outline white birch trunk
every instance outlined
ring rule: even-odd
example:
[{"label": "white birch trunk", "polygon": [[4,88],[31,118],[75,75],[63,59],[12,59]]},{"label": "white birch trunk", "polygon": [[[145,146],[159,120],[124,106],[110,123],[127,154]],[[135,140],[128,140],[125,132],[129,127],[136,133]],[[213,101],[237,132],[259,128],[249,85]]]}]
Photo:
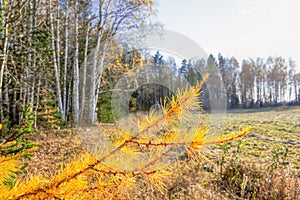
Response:
[{"label": "white birch trunk", "polygon": [[[67,111],[69,111],[72,104],[71,105],[72,101],[71,103],[72,88],[72,84],[70,84],[68,86],[67,94],[68,92],[67,97],[66,111],[66,120],[68,116],[67,114],[69,113]],[[70,83],[74,80],[72,78],[74,77],[70,77]]]},{"label": "white birch trunk", "polygon": [[96,75],[97,71],[98,55],[100,46],[101,36],[101,31],[99,28],[97,35],[97,41],[96,46],[93,53],[93,57],[91,69],[91,81],[89,99],[89,103],[88,122],[92,124],[94,124],[96,120],[96,85],[97,79]]},{"label": "white birch trunk", "polygon": [[[30,96],[28,96],[28,106],[30,106],[30,111],[33,111],[34,100],[35,90],[35,83],[36,79],[33,76],[29,70],[27,70],[27,78],[28,82],[30,81],[28,80],[32,80],[32,84],[31,88],[29,85],[31,85],[28,83],[28,88],[32,91],[27,93],[30,94]],[[27,34],[26,32],[28,39],[29,47],[32,48],[32,41],[31,32],[33,29],[33,14],[34,12],[31,3],[31,1],[29,1],[29,10],[30,8],[29,15],[29,22],[27,27]],[[28,55],[28,65],[27,69],[30,68],[35,71],[34,60],[35,60],[34,56],[32,52],[29,52]]]},{"label": "white birch trunk", "polygon": [[73,103],[72,101],[73,107],[73,112],[74,122],[77,124],[79,121],[79,76],[78,57],[78,53],[79,49],[78,38],[79,37],[78,30],[78,9],[78,2],[79,1],[75,0],[75,40],[75,49],[74,62],[73,77],[74,75],[73,82],[73,99],[72,97]]},{"label": "white birch trunk", "polygon": [[104,3],[102,0],[100,1],[99,2],[99,18],[97,34],[97,39],[96,46],[93,53],[92,66],[91,65],[90,75],[91,79],[90,84],[89,103],[88,116],[88,123],[94,124],[96,121],[96,111],[97,99],[96,99],[98,95],[96,95],[97,85],[97,73],[98,57],[100,46],[101,40],[102,33],[101,35],[102,30],[103,20],[103,12],[102,14],[103,4]]},{"label": "white birch trunk", "polygon": [[83,68],[82,77],[83,77],[82,80],[81,97],[81,109],[80,113],[81,113],[80,117],[80,121],[84,115],[85,102],[86,94],[85,96],[86,90],[86,85],[87,65],[87,61],[89,40],[90,22],[88,22],[88,26],[87,29],[85,45],[84,58]]},{"label": "white birch trunk", "polygon": [[59,0],[57,0],[57,9],[56,13],[57,11],[57,16],[56,20],[57,24],[56,31],[57,31],[56,35],[57,33],[56,43],[57,51],[56,49],[57,57],[57,65],[59,75],[60,73],[60,26],[59,11]]},{"label": "white birch trunk", "polygon": [[94,106],[95,106],[94,108],[95,112],[94,112],[96,115],[96,111],[97,101],[99,97],[101,84],[101,78],[102,74],[105,69],[104,68],[104,62],[107,51],[110,44],[110,40],[106,40],[104,44],[104,46],[102,50],[102,53],[100,61],[98,64],[98,70],[96,70],[96,84],[95,82],[96,87],[95,96],[95,102],[96,102]]},{"label": "white birch trunk", "polygon": [[55,39],[54,32],[53,19],[53,15],[51,9],[51,2],[53,1],[49,1],[49,9],[50,15],[49,13],[50,20],[51,38],[52,53],[52,57],[55,73],[56,84],[57,92],[57,97],[58,107],[62,117],[62,121],[65,122],[65,114],[64,110],[62,106],[61,89],[60,80],[60,76],[57,63],[55,48]]},{"label": "white birch trunk", "polygon": [[[2,32],[1,39],[3,42],[3,59],[0,72],[0,119],[2,120],[4,118],[3,111],[3,102],[2,89],[3,79],[4,69],[6,65],[7,61],[7,36],[6,38],[7,30],[7,25],[5,25],[4,10],[2,9],[0,9],[1,14],[2,18],[2,27],[1,27],[3,31]],[[3,2],[4,1],[0,0],[0,8],[4,7],[3,6]]]},{"label": "white birch trunk", "polygon": [[[63,109],[65,112],[65,118],[66,120],[67,103],[67,76],[68,58],[68,53],[69,37],[68,20],[68,14],[66,10],[65,18],[66,16],[65,23],[65,49],[64,66],[63,83]],[[66,6],[68,9],[68,1],[66,1]]]},{"label": "white birch trunk", "polygon": [[5,28],[4,40],[3,53],[3,59],[1,67],[0,76],[0,94],[2,97],[2,92],[3,80],[4,70],[7,64],[7,52],[8,36],[8,26],[6,23]]}]

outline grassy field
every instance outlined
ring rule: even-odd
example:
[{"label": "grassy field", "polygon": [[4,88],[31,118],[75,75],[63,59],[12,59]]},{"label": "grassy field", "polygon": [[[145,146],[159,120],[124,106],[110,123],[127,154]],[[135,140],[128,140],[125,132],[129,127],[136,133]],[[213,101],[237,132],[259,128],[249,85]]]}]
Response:
[{"label": "grassy field", "polygon": [[251,134],[239,141],[235,141],[230,146],[237,147],[238,145],[242,153],[242,157],[251,161],[255,161],[261,164],[269,161],[278,157],[279,164],[295,170],[300,170],[300,107],[295,107],[290,109],[282,109],[278,108],[274,110],[252,112],[252,110],[244,110],[243,112],[231,113],[227,114],[224,127],[224,130],[231,131],[237,128],[245,126],[251,126]]},{"label": "grassy field", "polygon": [[[239,130],[243,127],[247,126],[251,126],[251,133],[241,139],[221,145],[206,147],[203,150],[203,159],[199,160],[195,162],[184,157],[173,164],[170,170],[173,173],[165,183],[166,192],[162,193],[154,188],[147,187],[141,182],[137,186],[125,199],[246,199],[300,199],[300,107],[293,107],[289,108],[282,108],[258,110],[236,110],[221,116],[218,114],[209,114],[210,119],[221,119],[223,123],[218,127],[219,131],[216,135]],[[31,173],[52,173],[54,167],[58,167],[57,163],[68,162],[84,151],[84,147],[76,133],[80,130],[68,131],[50,132],[45,134],[37,133],[31,136],[34,141],[42,147],[34,154],[31,162],[27,169]],[[110,126],[106,128],[111,132],[115,129]]]},{"label": "grassy field", "polygon": [[204,148],[203,153],[204,158],[199,162],[187,161],[189,162],[178,161],[175,165],[173,171],[175,175],[168,183],[168,193],[160,196],[156,191],[148,192],[144,199],[275,199],[300,199],[300,111],[300,107],[293,107],[289,108],[283,108],[256,110],[235,110],[225,114],[212,114],[208,117],[221,123],[222,131],[216,131],[215,135],[225,134],[229,132],[235,131],[247,126],[251,126],[251,133],[245,137],[235,141],[221,145]]}]

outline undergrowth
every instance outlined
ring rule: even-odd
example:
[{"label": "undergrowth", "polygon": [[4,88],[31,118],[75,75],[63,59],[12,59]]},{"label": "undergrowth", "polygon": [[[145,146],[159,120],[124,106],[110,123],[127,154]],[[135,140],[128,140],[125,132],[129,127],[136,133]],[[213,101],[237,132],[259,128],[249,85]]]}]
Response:
[{"label": "undergrowth", "polygon": [[278,148],[274,148],[273,154],[266,163],[246,162],[242,155],[244,150],[239,147],[234,147],[230,144],[226,144],[218,147],[223,149],[221,154],[214,158],[209,159],[209,161],[203,160],[199,163],[192,160],[179,160],[173,164],[171,169],[172,179],[168,181],[165,193],[160,193],[156,190],[147,188],[147,190],[140,184],[130,198],[147,199],[208,199],[253,200],[251,199],[268,200],[299,199],[300,195],[299,182],[300,184],[300,176],[299,172],[293,170],[287,171],[285,166],[280,163],[284,157],[283,153],[279,159],[274,159],[278,154]]},{"label": "undergrowth", "polygon": [[[189,162],[198,163],[203,157],[202,151],[203,147],[210,146],[232,141],[244,136],[250,132],[248,126],[239,132],[235,132],[217,137],[212,137],[208,134],[209,128],[201,122],[193,123],[189,123],[195,115],[195,113],[201,113],[201,88],[208,76],[205,76],[204,80],[195,86],[178,91],[176,97],[174,96],[169,100],[162,103],[160,113],[153,110],[138,123],[138,127],[130,129],[131,128],[118,129],[111,140],[110,146],[103,148],[99,147],[94,154],[86,153],[82,155],[74,161],[64,166],[53,175],[48,174],[31,176],[26,181],[19,179],[15,180],[15,184],[9,188],[2,179],[0,186],[0,199],[120,199],[149,198],[156,196],[163,196],[168,194],[171,199],[173,194],[186,195],[194,190],[187,189],[182,192],[174,187],[174,189],[169,188],[170,183],[177,184],[174,178],[177,163],[173,156],[183,152],[183,159],[189,160]],[[11,171],[15,170],[18,166],[19,154],[1,156],[0,162],[1,170],[1,177],[7,177]],[[202,178],[198,176],[197,182],[205,185]],[[197,172],[188,171],[185,176],[191,173],[195,173],[195,177]],[[181,184],[187,185],[183,179]],[[202,169],[201,165],[196,165],[200,169]],[[148,193],[148,197],[142,196]],[[185,172],[183,169],[181,173]]]},{"label": "undergrowth", "polygon": [[[30,104],[28,107],[24,107],[23,110],[22,122],[21,125],[17,125],[13,126],[10,130],[5,130],[4,136],[0,143],[0,181],[3,185],[0,184],[0,191],[5,188],[9,189],[14,187],[15,183],[15,179],[18,174],[22,173],[28,164],[27,162],[20,162],[24,158],[29,159],[32,153],[36,148],[34,144],[30,141],[24,138],[33,132],[34,115],[30,108]],[[1,126],[2,129],[2,123]]]}]

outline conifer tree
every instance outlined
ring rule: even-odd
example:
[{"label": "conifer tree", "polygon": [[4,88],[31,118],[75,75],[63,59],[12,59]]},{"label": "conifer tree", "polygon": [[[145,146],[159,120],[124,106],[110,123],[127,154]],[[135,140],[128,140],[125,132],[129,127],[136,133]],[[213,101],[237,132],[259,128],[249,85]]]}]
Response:
[{"label": "conifer tree", "polygon": [[[233,133],[215,138],[207,135],[209,128],[201,123],[195,124],[188,123],[201,109],[200,95],[202,86],[207,78],[206,75],[203,80],[195,86],[184,89],[179,89],[176,96],[172,96],[169,102],[161,105],[163,112],[157,112],[153,110],[146,116],[137,123],[136,129],[130,129],[126,128],[117,130],[111,138],[111,145],[107,148],[101,148],[94,155],[87,153],[68,165],[53,176],[47,177],[32,176],[26,183],[18,179],[12,187],[7,186],[2,182],[0,185],[1,192],[0,199],[120,199],[124,199],[127,193],[134,189],[139,180],[143,180],[148,187],[153,186],[157,188],[162,192],[165,192],[164,184],[170,177],[170,167],[175,150],[180,147],[184,147],[185,151],[190,158],[197,160],[201,152],[203,146],[218,144],[231,141],[241,137],[249,133],[249,128],[244,128],[241,132]],[[17,158],[13,157],[0,157],[0,174],[2,179],[9,176],[9,172],[16,169],[17,165]]]}]

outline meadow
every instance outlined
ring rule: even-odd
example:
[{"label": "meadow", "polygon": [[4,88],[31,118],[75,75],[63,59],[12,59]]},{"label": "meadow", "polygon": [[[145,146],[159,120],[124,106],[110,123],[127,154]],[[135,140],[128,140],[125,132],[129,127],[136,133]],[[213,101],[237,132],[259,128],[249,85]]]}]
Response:
[{"label": "meadow", "polygon": [[[188,156],[183,155],[171,165],[170,170],[171,174],[169,178],[164,181],[165,191],[161,191],[154,187],[146,186],[142,181],[137,183],[136,187],[124,196],[124,199],[237,199],[300,199],[300,107],[279,107],[272,109],[267,108],[260,110],[233,110],[222,116],[223,123],[216,130],[215,136],[238,130],[246,126],[251,126],[251,133],[241,138],[228,143],[213,146],[203,147],[202,152],[202,156],[196,160],[189,159]],[[80,132],[97,132],[100,128],[109,134],[114,132],[118,127],[101,125],[86,129],[63,130],[44,133],[35,133],[29,137],[41,147],[34,154],[27,168],[28,174],[22,175],[25,179],[30,174],[52,174],[58,168],[62,166],[58,163],[68,163],[86,150],[77,133]],[[205,116],[217,119],[219,114],[208,114],[203,116]]]}]

